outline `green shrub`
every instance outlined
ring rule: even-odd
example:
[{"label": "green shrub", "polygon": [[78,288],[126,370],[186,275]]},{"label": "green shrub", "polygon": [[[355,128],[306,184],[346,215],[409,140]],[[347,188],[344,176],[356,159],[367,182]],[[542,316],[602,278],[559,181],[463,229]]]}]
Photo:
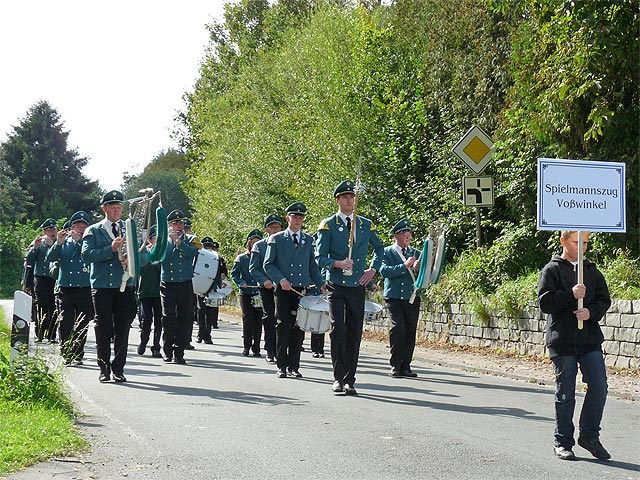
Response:
[{"label": "green shrub", "polygon": [[33,356],[20,355],[11,363],[9,358],[10,340],[10,332],[2,315],[0,318],[0,398],[9,401],[26,406],[37,404],[49,408],[61,409],[69,413],[73,412],[73,405],[66,395],[61,386],[60,371],[53,371],[44,357],[37,354]]},{"label": "green shrub", "polygon": [[615,252],[613,257],[606,257],[603,273],[607,282],[612,299],[629,300],[636,299],[640,299],[640,259],[631,257],[630,252],[620,249]]}]

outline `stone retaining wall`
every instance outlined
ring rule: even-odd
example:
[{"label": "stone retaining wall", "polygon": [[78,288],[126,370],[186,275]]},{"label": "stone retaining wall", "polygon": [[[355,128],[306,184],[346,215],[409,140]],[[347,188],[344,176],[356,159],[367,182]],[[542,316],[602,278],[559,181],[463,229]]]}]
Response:
[{"label": "stone retaining wall", "polygon": [[[544,342],[546,323],[545,315],[533,304],[517,318],[491,317],[483,322],[479,320],[464,303],[450,304],[446,308],[429,306],[428,312],[422,314],[418,329],[418,337],[431,341],[488,348],[527,355],[546,356],[547,352]],[[613,302],[601,324],[605,339],[603,348],[606,365],[624,368],[640,368],[640,300],[618,300]],[[387,333],[390,325],[386,310],[375,318],[367,318],[365,322],[365,330]]]}]

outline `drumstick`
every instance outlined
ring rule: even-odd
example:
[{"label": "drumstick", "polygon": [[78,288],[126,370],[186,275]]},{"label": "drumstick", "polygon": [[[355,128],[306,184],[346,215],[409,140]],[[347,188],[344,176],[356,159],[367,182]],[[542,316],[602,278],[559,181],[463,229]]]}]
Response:
[{"label": "drumstick", "polygon": [[307,296],[305,294],[300,292],[293,288],[290,289],[297,294],[302,297],[303,297]]}]

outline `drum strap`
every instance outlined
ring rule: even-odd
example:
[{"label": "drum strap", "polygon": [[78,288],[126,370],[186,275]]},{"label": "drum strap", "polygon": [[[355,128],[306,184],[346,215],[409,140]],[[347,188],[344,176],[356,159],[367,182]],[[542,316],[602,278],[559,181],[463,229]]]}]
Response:
[{"label": "drum strap", "polygon": [[[412,269],[408,269],[413,282],[413,291],[409,301],[410,304],[413,304],[414,301],[418,290],[415,285],[416,281],[415,275]],[[402,261],[404,263],[406,262],[406,258],[404,254],[403,255],[402,250],[396,243],[396,250]]]}]

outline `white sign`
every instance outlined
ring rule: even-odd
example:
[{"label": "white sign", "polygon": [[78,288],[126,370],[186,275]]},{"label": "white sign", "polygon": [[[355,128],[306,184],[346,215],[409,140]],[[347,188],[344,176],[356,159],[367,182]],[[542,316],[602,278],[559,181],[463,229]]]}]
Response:
[{"label": "white sign", "polygon": [[476,174],[480,174],[490,161],[495,148],[493,142],[483,130],[476,126],[472,126],[453,148],[453,152]]},{"label": "white sign", "polygon": [[463,201],[465,206],[476,207],[490,207],[494,205],[494,184],[492,176],[465,176],[463,179]]},{"label": "white sign", "polygon": [[625,163],[554,159],[538,159],[538,195],[537,228],[541,230],[561,230],[615,232],[626,232],[625,211]]}]

